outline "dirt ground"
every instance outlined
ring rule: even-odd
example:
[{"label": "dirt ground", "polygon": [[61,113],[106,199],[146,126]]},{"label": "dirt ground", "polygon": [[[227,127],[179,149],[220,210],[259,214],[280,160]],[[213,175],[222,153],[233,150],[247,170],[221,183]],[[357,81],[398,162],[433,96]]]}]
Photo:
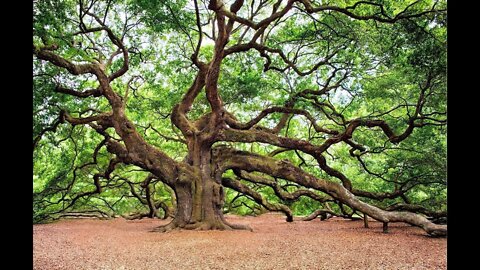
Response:
[{"label": "dirt ground", "polygon": [[390,234],[382,233],[381,223],[370,221],[370,228],[363,228],[363,222],[338,219],[332,219],[325,221],[316,220],[307,222],[299,221],[287,223],[282,215],[266,214],[259,217],[248,217],[226,216],[230,222],[250,225],[254,231],[175,231],[167,233],[150,232],[151,229],[169,221],[147,219],[134,221],[118,219],[104,221],[98,220],[66,220],[54,223],[33,226],[33,257],[34,269],[136,269],[270,269],[438,269],[446,269],[446,239],[428,237],[421,229],[398,223],[389,225]]}]

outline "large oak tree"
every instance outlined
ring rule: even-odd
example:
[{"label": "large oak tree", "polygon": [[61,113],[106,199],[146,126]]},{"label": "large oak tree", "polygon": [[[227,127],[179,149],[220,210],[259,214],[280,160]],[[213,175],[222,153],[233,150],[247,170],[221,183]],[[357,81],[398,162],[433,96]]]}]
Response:
[{"label": "large oak tree", "polygon": [[349,218],[370,217],[384,223],[405,222],[418,227],[435,236],[446,236],[446,225],[436,224],[445,215],[446,33],[445,1],[414,1],[214,0],[125,0],[68,0],[64,1],[38,0],[34,2],[33,42],[34,122],[34,217],[37,221],[81,210],[86,214],[88,209],[110,215],[97,206],[104,203],[113,212],[121,205],[127,209],[132,198],[149,211],[139,215],[173,217],[171,223],[156,229],[162,231],[176,228],[193,229],[231,229],[248,227],[228,223],[222,214],[243,196],[266,210],[283,212],[291,222],[303,202],[313,214],[308,218],[336,216]]}]

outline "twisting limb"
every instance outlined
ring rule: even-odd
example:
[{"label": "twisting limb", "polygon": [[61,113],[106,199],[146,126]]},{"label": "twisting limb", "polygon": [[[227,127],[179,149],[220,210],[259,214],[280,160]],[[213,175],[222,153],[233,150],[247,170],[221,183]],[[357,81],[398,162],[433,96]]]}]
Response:
[{"label": "twisting limb", "polygon": [[[110,160],[109,164],[105,171],[102,173],[97,173],[93,175],[93,177],[95,188],[94,190],[83,192],[70,199],[68,204],[61,209],[61,210],[51,213],[51,215],[53,215],[64,212],[68,209],[75,205],[76,201],[80,199],[81,198],[88,197],[94,194],[98,194],[102,192],[103,188],[102,184],[100,182],[100,178],[110,179],[110,175],[114,170],[117,164],[121,162],[116,158]],[[62,200],[67,201],[65,198]]]},{"label": "twisting limb", "polygon": [[410,204],[397,203],[390,206],[386,208],[386,210],[391,211],[404,211],[420,213],[432,218],[435,219],[447,217],[447,213],[444,211],[433,211],[426,208],[420,205]]},{"label": "twisting limb", "polygon": [[[400,12],[392,18],[386,14],[383,5],[376,3],[368,1],[357,1],[354,5],[341,8],[337,6],[323,5],[317,7],[313,7],[312,3],[308,0],[299,0],[305,7],[307,12],[312,13],[316,13],[326,11],[333,11],[337,12],[342,13],[352,18],[359,20],[373,20],[385,23],[394,23],[400,20],[404,19],[420,17],[430,13],[435,13],[445,11],[444,9],[435,10],[435,3],[430,10],[412,14],[407,13],[410,8],[420,1],[416,1],[409,5],[402,11]],[[356,14],[349,10],[354,10],[361,4],[369,5],[379,7],[381,16],[375,15],[368,15],[364,16]]]},{"label": "twisting limb", "polygon": [[33,143],[33,151],[34,151],[38,143],[44,134],[48,132],[55,132],[60,124],[64,123],[64,111],[61,111],[59,117],[50,125],[45,128],[34,138]]},{"label": "twisting limb", "polygon": [[226,118],[226,121],[230,127],[242,130],[246,130],[250,129],[268,115],[272,113],[294,114],[303,115],[311,122],[317,132],[322,132],[328,134],[332,134],[336,135],[339,132],[326,129],[319,126],[313,117],[308,111],[300,109],[296,109],[284,107],[273,107],[262,110],[258,116],[252,119],[248,122],[244,124],[236,121],[230,117]]},{"label": "twisting limb", "polygon": [[85,14],[87,14],[92,17],[97,21],[97,23],[101,25],[101,29],[107,32],[107,34],[112,43],[117,46],[119,50],[121,50],[123,57],[123,65],[118,70],[111,74],[108,78],[109,81],[112,81],[119,77],[123,75],[128,71],[129,65],[129,56],[127,48],[124,45],[121,39],[115,35],[111,29],[105,25],[104,21],[102,21],[99,17],[94,14],[90,12],[86,11]]},{"label": "twisting limb", "polygon": [[222,180],[222,184],[226,187],[232,188],[232,189],[249,196],[254,199],[254,201],[263,206],[267,209],[271,211],[279,211],[284,213],[287,217],[287,222],[293,222],[293,215],[290,209],[286,205],[280,204],[274,204],[270,203],[259,193],[251,189],[247,186],[238,181],[232,180],[234,179],[224,177]]},{"label": "twisting limb", "polygon": [[354,220],[359,220],[363,218],[359,217],[355,217],[351,215],[341,214],[335,213],[334,211],[325,209],[318,209],[306,217],[302,218],[302,221],[310,221],[315,219],[319,216],[321,216],[321,220],[325,220],[334,216],[340,217],[342,218]]},{"label": "twisting limb", "polygon": [[392,222],[403,222],[420,227],[433,236],[446,236],[446,226],[434,224],[424,217],[417,214],[406,212],[386,211],[358,200],[355,196],[341,185],[336,183],[321,179],[305,172],[288,162],[275,160],[275,159],[246,152],[236,151],[229,149],[217,149],[217,158],[222,165],[222,169],[240,169],[250,171],[257,171],[288,180],[302,185],[306,187],[317,189],[328,194],[334,198],[346,204],[351,208],[367,214],[371,217],[385,223]]},{"label": "twisting limb", "polygon": [[99,210],[86,210],[82,211],[72,211],[60,213],[58,216],[53,218],[53,220],[55,220],[63,218],[91,218],[106,219],[110,219],[111,215],[103,211]]},{"label": "twisting limb", "polygon": [[294,201],[298,199],[302,196],[305,196],[322,203],[333,201],[331,198],[320,195],[310,190],[306,189],[298,189],[292,192],[288,192],[282,189],[279,184],[275,181],[270,180],[266,178],[253,173],[249,173],[245,171],[234,170],[234,173],[241,179],[254,183],[266,185],[272,187],[276,195],[281,199],[285,201]]},{"label": "twisting limb", "polygon": [[58,86],[53,90],[56,92],[70,95],[81,98],[92,97],[98,97],[102,95],[102,91],[98,88],[96,89],[92,89],[81,91],[77,91],[69,88],[61,87],[63,86]]}]

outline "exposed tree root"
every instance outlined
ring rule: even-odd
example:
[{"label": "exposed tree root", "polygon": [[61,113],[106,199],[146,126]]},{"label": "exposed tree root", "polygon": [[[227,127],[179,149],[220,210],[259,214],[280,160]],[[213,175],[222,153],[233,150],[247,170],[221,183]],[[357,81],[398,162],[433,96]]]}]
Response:
[{"label": "exposed tree root", "polygon": [[224,216],[222,214],[221,218],[223,223],[227,225],[233,229],[238,230],[249,230],[247,231],[253,232],[253,230],[250,226],[243,224],[233,224],[225,220]]},{"label": "exposed tree root", "polygon": [[179,223],[173,220],[167,224],[155,228],[150,232],[168,232],[174,230],[195,230],[199,231],[208,230],[218,230],[222,231],[227,230],[244,230],[253,231],[251,227],[247,225],[239,224],[232,224],[228,222],[222,218],[223,220],[208,221],[204,221],[192,223],[185,224]]},{"label": "exposed tree root", "polygon": [[151,230],[151,232],[168,232],[173,230],[180,229],[183,227],[181,226],[174,221],[176,220],[173,220],[167,224],[156,227]]}]

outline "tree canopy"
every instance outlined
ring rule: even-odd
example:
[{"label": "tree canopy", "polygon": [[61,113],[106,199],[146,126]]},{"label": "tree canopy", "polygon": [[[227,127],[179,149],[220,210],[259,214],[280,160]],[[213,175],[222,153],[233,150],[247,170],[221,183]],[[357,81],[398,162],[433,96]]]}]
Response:
[{"label": "tree canopy", "polygon": [[145,217],[173,218],[171,224],[157,229],[232,229],[244,227],[226,222],[223,213],[250,214],[277,211],[284,213],[290,222],[294,215],[326,218],[337,216],[353,219],[369,216],[384,223],[405,222],[422,228],[430,235],[446,236],[446,148],[446,1],[420,0],[326,1],[312,0],[75,0],[36,0],[33,12],[33,222],[45,222],[68,216],[84,216],[140,218]]}]

